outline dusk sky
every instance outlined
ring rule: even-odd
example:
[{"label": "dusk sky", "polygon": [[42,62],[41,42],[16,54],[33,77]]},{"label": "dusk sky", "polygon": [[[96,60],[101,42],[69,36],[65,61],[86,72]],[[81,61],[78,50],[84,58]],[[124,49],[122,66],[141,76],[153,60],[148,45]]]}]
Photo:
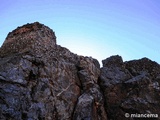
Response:
[{"label": "dusk sky", "polygon": [[13,0],[1,0],[0,7],[0,19],[1,17],[0,26],[0,46],[3,43],[8,33],[10,32],[19,26],[21,26],[27,23],[32,23],[37,21],[44,24],[49,27],[55,31],[57,38],[57,44],[67,48],[74,53],[81,55],[88,56],[92,56],[100,61],[112,55],[118,55],[122,56],[124,61],[139,59],[143,57],[146,57],[156,62],[160,63],[160,0]]}]

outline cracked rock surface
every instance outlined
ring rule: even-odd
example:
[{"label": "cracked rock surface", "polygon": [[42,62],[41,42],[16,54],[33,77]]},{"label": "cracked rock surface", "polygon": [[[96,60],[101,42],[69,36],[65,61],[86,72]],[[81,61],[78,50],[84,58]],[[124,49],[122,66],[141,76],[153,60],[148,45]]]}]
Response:
[{"label": "cracked rock surface", "polygon": [[56,37],[54,32],[48,27],[42,24],[35,22],[35,23],[23,25],[9,33],[5,41],[0,49],[0,120],[75,120],[106,120],[133,119],[131,118],[125,118],[124,113],[147,113],[160,114],[160,65],[146,58],[125,62],[124,63],[120,56],[113,56],[104,60],[103,61],[103,66],[101,69],[97,60],[91,57],[80,56],[69,51],[68,49],[56,44]]},{"label": "cracked rock surface", "polygon": [[135,60],[126,62],[123,62],[122,58],[119,56],[113,56],[111,57],[106,59],[101,62],[103,62],[103,66],[101,69],[101,73],[99,81],[101,89],[102,89],[104,95],[106,112],[108,113],[108,118],[114,120],[123,119],[121,120],[135,119],[137,118],[127,118],[125,117],[125,113],[134,114],[158,114],[156,115],[155,115],[155,119],[160,119],[157,115],[160,115],[160,78],[159,80],[160,72],[160,65],[146,58],[143,58],[139,60]]},{"label": "cracked rock surface", "polygon": [[[103,98],[98,85],[97,82],[100,71],[99,63],[95,59],[87,57],[79,56],[70,52],[69,50],[56,44],[56,38],[54,33],[51,29],[37,22],[32,24],[27,24],[9,33],[5,41],[0,50],[0,115],[0,119],[6,120],[10,119],[15,120],[69,120],[73,119],[77,120],[88,119],[97,119],[101,120],[106,119],[106,113],[104,107]],[[98,102],[99,106],[96,105]]]}]

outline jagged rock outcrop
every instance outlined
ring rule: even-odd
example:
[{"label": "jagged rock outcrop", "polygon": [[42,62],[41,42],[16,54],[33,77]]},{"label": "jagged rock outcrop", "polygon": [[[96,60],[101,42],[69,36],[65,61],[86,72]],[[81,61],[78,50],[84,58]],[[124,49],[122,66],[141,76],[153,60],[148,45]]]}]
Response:
[{"label": "jagged rock outcrop", "polygon": [[18,28],[9,33],[6,39],[1,48],[0,52],[0,56],[8,55],[14,53],[21,53],[29,51],[35,54],[35,55],[39,55],[46,51],[46,50],[50,50],[55,47],[56,43],[56,38],[54,32],[49,28],[48,27],[41,24],[37,22],[35,22],[34,25],[30,24],[27,24],[22,27],[18,27]]},{"label": "jagged rock outcrop", "polygon": [[[99,81],[101,87],[104,95],[105,103],[105,108],[108,114],[108,118],[114,120],[121,119],[125,120],[130,119],[125,117],[125,113],[129,113],[129,115],[134,114],[157,114],[160,115],[160,65],[146,58],[141,59],[139,60],[135,60],[127,62],[123,62],[122,58],[119,56],[113,56],[111,57],[106,59],[101,62],[103,62],[103,66],[101,69],[101,73]],[[155,116],[154,118],[158,119],[156,115]],[[129,118],[131,119],[135,119],[137,118]],[[152,118],[147,118],[150,119]]]},{"label": "jagged rock outcrop", "polygon": [[133,118],[126,118],[124,113],[147,113],[160,114],[160,65],[146,58],[125,62],[124,63],[120,56],[113,56],[104,60],[103,61],[103,66],[101,69],[97,60],[90,57],[79,56],[70,52],[69,50],[56,44],[56,37],[54,32],[48,27],[42,24],[36,22],[31,24],[27,24],[16,29],[9,33],[5,41],[0,49],[0,119],[5,120],[104,120],[135,119]]},{"label": "jagged rock outcrop", "polygon": [[[56,44],[56,38],[54,33],[51,29],[44,25],[37,22],[32,24],[27,24],[9,33],[4,43],[0,49],[0,115],[0,119],[6,120],[10,119],[11,120],[54,120],[72,120],[70,119],[79,120],[85,119],[102,120],[106,120],[106,113],[104,108],[103,99],[100,89],[97,83],[98,77],[100,73],[100,69],[99,64],[95,59],[87,57],[79,56],[70,52],[69,50],[60,46]],[[100,112],[98,112],[100,108]]]}]

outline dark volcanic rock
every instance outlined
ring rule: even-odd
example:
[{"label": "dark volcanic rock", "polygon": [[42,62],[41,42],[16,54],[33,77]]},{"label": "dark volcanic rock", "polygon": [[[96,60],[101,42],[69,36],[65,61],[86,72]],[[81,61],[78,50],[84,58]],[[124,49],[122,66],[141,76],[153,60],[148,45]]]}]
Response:
[{"label": "dark volcanic rock", "polygon": [[27,24],[14,30],[10,33],[8,35],[0,50],[0,119],[5,120],[102,120],[137,119],[135,118],[125,118],[125,113],[134,114],[132,113],[140,114],[144,113],[145,114],[151,113],[160,115],[160,65],[146,58],[125,62],[124,63],[120,56],[113,56],[104,60],[103,61],[103,66],[101,69],[97,60],[90,57],[79,56],[70,52],[69,50],[56,44],[56,37],[53,31],[44,25],[37,22],[32,24]]},{"label": "dark volcanic rock", "polygon": [[107,118],[104,107],[103,102],[104,104],[103,97],[103,96],[98,85],[97,84],[98,78],[100,74],[100,67],[98,61],[92,58],[84,57],[80,57],[80,60],[78,66],[79,66],[79,70],[78,73],[80,81],[82,86],[82,90],[83,90],[81,95],[78,99],[78,100],[73,117],[74,120],[106,120]]},{"label": "dark volcanic rock", "polygon": [[56,44],[56,38],[54,32],[49,28],[37,22],[32,24],[27,24],[9,33],[4,43],[0,49],[0,115],[0,119],[7,120],[62,120],[66,120],[75,119],[73,120],[89,119],[102,120],[106,120],[106,114],[104,109],[103,98],[97,83],[98,77],[100,73],[99,63],[95,59],[76,55],[72,53],[67,49],[60,46]]},{"label": "dark volcanic rock", "polygon": [[146,58],[141,59],[127,62],[123,62],[122,58],[119,56],[113,56],[105,60],[103,60],[103,66],[101,69],[101,73],[99,81],[104,94],[105,104],[105,108],[108,114],[108,118],[117,120],[118,119],[127,119],[129,118],[125,118],[125,113],[134,114],[150,114],[148,113],[156,114],[160,115],[160,85],[159,87],[160,81],[160,65]]}]

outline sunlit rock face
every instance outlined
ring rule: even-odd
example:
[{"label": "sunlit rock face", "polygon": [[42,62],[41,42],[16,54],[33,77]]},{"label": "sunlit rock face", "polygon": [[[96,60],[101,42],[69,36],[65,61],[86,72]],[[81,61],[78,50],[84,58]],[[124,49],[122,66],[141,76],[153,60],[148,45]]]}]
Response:
[{"label": "sunlit rock face", "polygon": [[44,25],[37,22],[36,22],[32,24],[27,24],[21,27],[19,27],[8,34],[8,35],[4,43],[3,44],[1,49],[2,49],[0,53],[2,54],[0,55],[7,55],[13,53],[30,52],[37,54],[35,55],[40,54],[45,51],[49,50],[55,47],[56,43],[56,38],[54,33],[51,29]]},{"label": "sunlit rock face", "polygon": [[56,44],[56,37],[54,32],[48,27],[40,23],[36,22],[35,23],[23,25],[9,33],[5,41],[0,49],[0,119],[5,120],[105,120],[134,119],[132,118],[126,118],[125,113],[133,114],[135,113],[142,114],[142,113],[146,114],[151,113],[160,115],[160,65],[146,58],[125,62],[124,63],[121,56],[112,56],[102,61],[104,66],[101,69],[97,60],[90,57],[79,56],[70,52],[68,49]]}]

